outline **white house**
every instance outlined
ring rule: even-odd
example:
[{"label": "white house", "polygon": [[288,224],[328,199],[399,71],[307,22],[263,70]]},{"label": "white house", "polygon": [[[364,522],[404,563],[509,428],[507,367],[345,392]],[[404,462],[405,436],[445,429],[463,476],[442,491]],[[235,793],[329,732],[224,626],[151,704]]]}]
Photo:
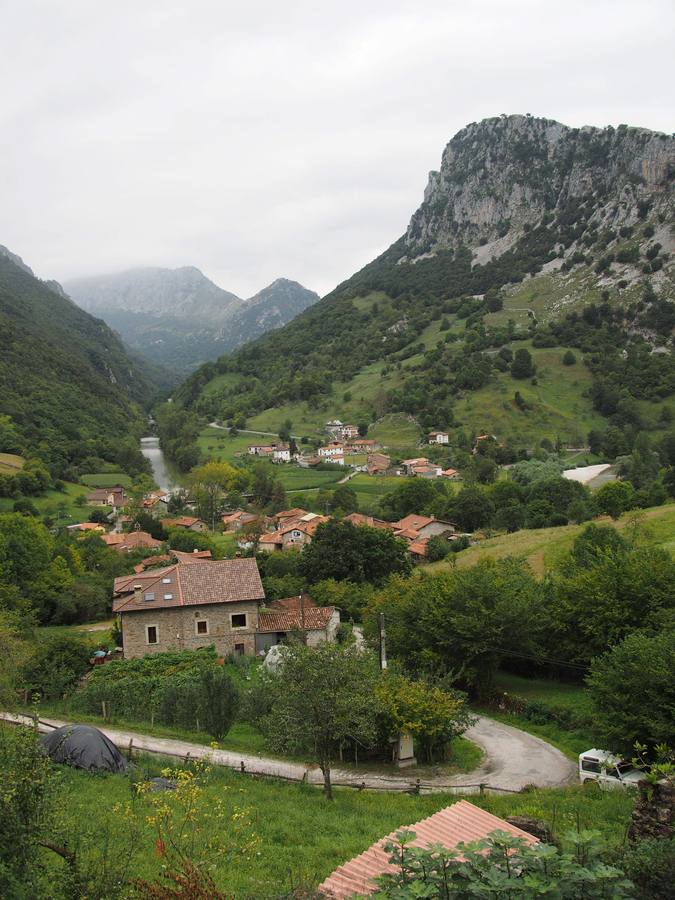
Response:
[{"label": "white house", "polygon": [[446,445],[449,443],[449,434],[444,432],[438,431],[434,431],[429,434],[428,441],[431,445],[433,443],[437,444]]},{"label": "white house", "polygon": [[344,458],[344,448],[341,442],[333,441],[319,448],[317,452],[318,456],[325,460],[332,461],[339,457]]},{"label": "white house", "polygon": [[291,462],[291,451],[289,445],[280,443],[275,445],[274,444],[273,455],[273,462]]}]

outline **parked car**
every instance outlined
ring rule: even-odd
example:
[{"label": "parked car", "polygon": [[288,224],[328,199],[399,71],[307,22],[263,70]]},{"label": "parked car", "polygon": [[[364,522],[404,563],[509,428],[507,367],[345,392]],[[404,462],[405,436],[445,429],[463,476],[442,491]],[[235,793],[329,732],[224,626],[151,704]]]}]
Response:
[{"label": "parked car", "polygon": [[610,788],[620,788],[635,787],[637,783],[645,777],[643,772],[627,762],[607,751],[598,749],[591,749],[579,755],[579,775],[581,783],[597,782],[600,786]]}]

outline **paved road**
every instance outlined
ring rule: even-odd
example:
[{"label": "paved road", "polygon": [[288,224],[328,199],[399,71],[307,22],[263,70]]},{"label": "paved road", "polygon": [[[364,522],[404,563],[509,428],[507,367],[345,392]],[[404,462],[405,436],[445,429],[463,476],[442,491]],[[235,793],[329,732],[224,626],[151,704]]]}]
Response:
[{"label": "paved road", "polygon": [[[238,433],[243,434],[249,434],[263,436],[270,436],[278,438],[278,433],[262,431],[255,431],[247,429],[238,429]],[[229,426],[222,426],[215,422],[210,422],[208,427],[226,431],[230,431]],[[291,435],[291,437],[297,440],[301,440],[299,435]]]},{"label": "paved road", "polygon": [[[528,785],[555,788],[575,778],[575,767],[561,752],[537,737],[485,717],[478,717],[476,723],[464,734],[486,752],[483,764],[473,772],[452,776],[426,776],[420,785],[423,792],[474,793],[481,783],[497,790],[517,791]],[[197,758],[209,756],[214,764],[241,770],[242,762],[246,772],[279,777],[318,785],[323,782],[319,767],[224,750],[213,750],[208,746],[170,739],[160,738],[104,727],[102,731],[121,749],[128,750],[131,741],[135,750],[171,756]],[[335,768],[331,775],[335,785],[364,785],[368,788],[393,791],[408,790],[415,779],[404,771],[392,771],[391,776]],[[46,732],[67,722],[55,719],[41,719],[40,730]],[[0,718],[16,722],[30,723],[29,717],[0,713]]]}]

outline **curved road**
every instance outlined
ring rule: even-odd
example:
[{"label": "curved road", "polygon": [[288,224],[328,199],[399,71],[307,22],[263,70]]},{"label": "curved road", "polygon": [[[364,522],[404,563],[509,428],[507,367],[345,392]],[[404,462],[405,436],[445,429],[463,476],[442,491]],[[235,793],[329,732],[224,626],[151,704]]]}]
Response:
[{"label": "curved road", "polygon": [[[420,781],[421,792],[474,793],[482,783],[487,789],[518,791],[527,785],[554,787],[570,782],[576,775],[576,768],[560,751],[538,738],[520,730],[485,717],[478,717],[475,724],[465,732],[465,737],[484,749],[485,757],[481,767],[469,773],[452,776],[429,776]],[[214,750],[207,746],[183,741],[154,737],[103,726],[102,730],[121,750],[128,750],[132,741],[134,750],[171,756],[197,758],[209,756],[214,764],[241,770],[254,774],[268,775],[317,785],[322,784],[322,776],[318,767],[255,755],[223,750]],[[362,786],[373,789],[397,791],[410,789],[415,777],[404,770],[393,770],[391,774],[383,775],[336,768],[332,772],[333,785]],[[68,722],[54,719],[40,719],[40,730],[47,732]],[[0,713],[0,718],[17,723],[28,724],[32,721],[29,717]]]}]

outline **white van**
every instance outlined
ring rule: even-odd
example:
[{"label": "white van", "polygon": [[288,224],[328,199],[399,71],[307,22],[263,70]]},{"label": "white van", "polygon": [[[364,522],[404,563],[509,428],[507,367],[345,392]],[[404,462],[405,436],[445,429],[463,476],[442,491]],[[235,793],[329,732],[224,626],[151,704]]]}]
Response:
[{"label": "white van", "polygon": [[627,787],[635,787],[639,781],[645,777],[644,772],[607,751],[596,749],[591,749],[579,755],[579,776],[582,783],[598,782],[601,786],[610,788]]}]

